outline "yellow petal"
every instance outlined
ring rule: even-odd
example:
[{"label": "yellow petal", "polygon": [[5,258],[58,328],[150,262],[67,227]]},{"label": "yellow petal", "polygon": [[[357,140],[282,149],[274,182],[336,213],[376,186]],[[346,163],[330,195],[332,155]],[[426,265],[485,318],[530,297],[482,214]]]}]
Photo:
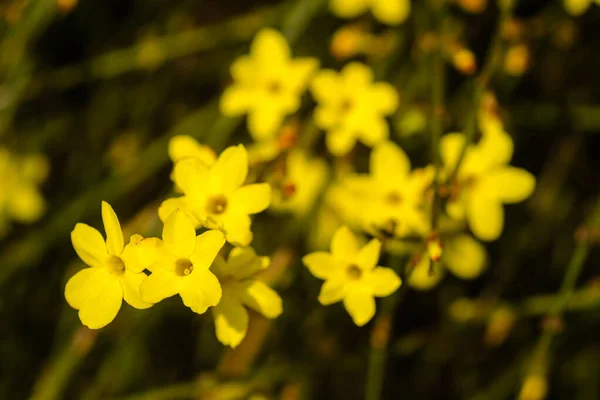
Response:
[{"label": "yellow petal", "polygon": [[104,269],[104,273],[94,274],[94,284],[89,287],[90,291],[79,311],[79,316],[82,323],[90,329],[99,329],[110,323],[116,316],[121,306],[123,298],[123,292],[118,278],[112,275]]},{"label": "yellow petal", "polygon": [[251,225],[251,221],[250,216],[239,213],[227,213],[222,219],[224,232],[227,240],[230,243],[237,246],[244,247],[248,246],[254,238],[250,229]]},{"label": "yellow petal", "polygon": [[409,175],[411,167],[410,160],[404,151],[398,146],[392,142],[387,141],[379,144],[373,149],[370,160],[370,171],[375,177],[383,181],[388,181],[392,176],[395,179],[401,179]]},{"label": "yellow petal", "polygon": [[290,57],[290,48],[284,36],[279,32],[270,28],[264,28],[257,33],[251,45],[251,57],[258,62],[261,68],[266,68],[276,70],[288,61]]},{"label": "yellow petal", "polygon": [[286,78],[291,90],[296,92],[300,92],[305,90],[313,73],[316,71],[319,66],[319,60],[311,57],[312,58],[297,58],[292,61],[290,65],[288,74]]},{"label": "yellow petal", "polygon": [[219,106],[221,113],[226,116],[237,116],[245,113],[252,108],[253,100],[252,92],[246,88],[235,84],[234,85],[227,87],[224,91],[220,99]]},{"label": "yellow petal", "polygon": [[139,289],[141,299],[143,302],[155,304],[180,292],[179,290],[181,282],[181,278],[177,277],[174,273],[168,271],[162,268],[156,268],[149,277],[142,282]]},{"label": "yellow petal", "polygon": [[390,268],[382,267],[377,267],[370,271],[365,278],[367,283],[371,288],[373,295],[379,297],[385,297],[390,295],[396,291],[401,285],[401,281],[397,274]]},{"label": "yellow petal", "polygon": [[371,85],[373,81],[373,73],[371,69],[367,66],[361,63],[357,62],[352,62],[347,64],[341,72],[344,82],[346,89],[351,93],[356,91],[356,89],[367,87]]},{"label": "yellow petal", "polygon": [[230,253],[226,263],[223,259],[218,264],[219,256],[215,261],[211,269],[219,277],[231,276],[239,280],[251,277],[260,270],[267,268],[270,264],[270,258],[256,255],[254,249],[250,247],[241,248],[236,246]]},{"label": "yellow petal", "polygon": [[328,132],[326,139],[327,148],[333,155],[338,156],[342,156],[346,154],[351,150],[352,150],[356,143],[356,134],[348,130],[341,129],[338,129]]},{"label": "yellow petal", "polygon": [[574,16],[578,16],[584,13],[589,7],[591,3],[591,0],[564,0],[564,6],[566,10],[570,15]]},{"label": "yellow petal", "polygon": [[313,116],[315,124],[319,127],[323,129],[328,130],[334,128],[338,121],[338,114],[335,108],[330,106],[317,106],[314,110]]},{"label": "yellow petal", "polygon": [[378,82],[373,84],[372,88],[369,94],[372,99],[372,107],[384,115],[389,115],[397,110],[399,103],[398,93],[394,87],[390,84],[385,82]]},{"label": "yellow petal", "polygon": [[123,290],[123,297],[126,302],[133,307],[139,309],[145,309],[151,307],[153,303],[146,303],[141,300],[140,289],[141,284],[147,279],[147,275],[143,273],[135,273],[127,271],[123,275],[120,280],[121,286]]},{"label": "yellow petal", "polygon": [[443,256],[443,262],[447,269],[460,278],[465,279],[472,279],[480,276],[486,266],[487,256],[485,249],[481,244],[470,236],[466,234],[451,238],[446,241]]},{"label": "yellow petal", "polygon": [[410,273],[408,280],[408,284],[412,287],[418,290],[428,290],[436,286],[444,276],[444,270],[440,268],[440,263],[436,263],[433,270],[433,274],[430,275],[431,261],[427,254],[424,253],[418,263]]},{"label": "yellow petal", "polygon": [[361,14],[365,13],[368,9],[370,4],[370,0],[330,0],[330,8],[332,13],[342,18],[353,18]]},{"label": "yellow petal", "polygon": [[199,144],[193,137],[186,135],[178,135],[171,138],[169,142],[168,151],[170,157],[173,163],[175,163],[183,159],[192,157],[193,158],[197,158],[207,165],[212,165],[216,160],[216,156],[213,150],[208,146]]},{"label": "yellow petal", "polygon": [[305,255],[302,259],[304,265],[308,268],[312,275],[320,279],[328,279],[333,274],[339,273],[340,265],[330,253],[322,251],[318,251]]},{"label": "yellow petal", "polygon": [[246,335],[248,324],[248,314],[246,310],[239,301],[232,296],[224,294],[220,302],[212,310],[214,320],[217,339],[223,344],[234,348],[239,345]]},{"label": "yellow petal", "polygon": [[[163,248],[164,244],[161,239],[157,238],[145,238],[137,245],[135,249],[139,263],[139,267],[146,268],[152,271],[154,269],[153,265],[158,261],[160,257],[165,251]],[[133,273],[138,271],[132,270]],[[174,267],[169,269],[172,270],[175,268]],[[127,253],[127,247],[125,251]],[[132,257],[136,257],[133,254]]]},{"label": "yellow petal", "polygon": [[108,255],[108,254],[104,240],[99,232],[95,229],[85,224],[78,223],[71,233],[71,240],[74,248],[78,255],[84,263],[92,267],[99,267],[103,266],[104,262]]},{"label": "yellow petal", "polygon": [[264,211],[269,205],[271,201],[271,186],[267,183],[261,183],[257,184],[254,184],[243,186],[236,190],[231,196],[230,200],[235,208],[246,214],[255,214]]},{"label": "yellow petal", "polygon": [[201,268],[208,269],[225,243],[225,237],[222,232],[214,230],[209,230],[196,237],[196,242],[194,252],[190,255],[190,260],[193,264],[195,268]]},{"label": "yellow petal", "polygon": [[504,221],[504,212],[503,207],[499,200],[489,198],[486,194],[476,190],[469,197],[467,204],[467,218],[469,225],[475,236],[481,240],[488,241],[496,240],[500,235],[503,229]]},{"label": "yellow petal", "polygon": [[251,84],[255,78],[255,66],[253,60],[248,56],[240,56],[231,64],[230,69],[230,73],[234,80],[241,83],[246,84]]},{"label": "yellow petal", "polygon": [[[253,139],[257,141],[263,141],[275,138],[283,122],[285,115],[281,108],[266,103],[253,109],[248,116],[248,130],[252,136]],[[256,99],[252,99],[251,101],[256,101]]]},{"label": "yellow petal", "polygon": [[194,268],[193,272],[189,275],[183,278],[180,287],[179,292],[185,306],[189,307],[196,313],[201,314],[205,312],[209,307],[217,305],[221,299],[222,293],[221,286],[215,275],[207,269]]},{"label": "yellow petal", "polygon": [[235,291],[236,295],[242,302],[246,306],[253,309],[268,318],[277,318],[282,312],[282,301],[279,295],[271,288],[261,281],[253,279],[250,279],[235,285]]},{"label": "yellow petal", "polygon": [[393,25],[400,24],[404,22],[410,14],[411,8],[410,0],[374,0],[372,11],[373,15],[380,21],[386,24]]},{"label": "yellow petal", "polygon": [[144,270],[145,266],[141,261],[139,255],[138,247],[141,242],[144,238],[140,235],[135,234],[130,237],[130,241],[125,247],[120,257],[126,265],[127,270],[137,274]]},{"label": "yellow petal", "polygon": [[220,190],[224,194],[228,194],[232,192],[243,184],[247,176],[248,170],[248,153],[243,145],[229,147],[223,151],[211,169],[210,174],[210,185],[216,191]]},{"label": "yellow petal", "polygon": [[85,268],[70,278],[65,287],[65,297],[68,304],[74,309],[79,310],[83,305],[87,297],[93,290],[94,285],[99,281],[103,279],[106,272],[103,268]]},{"label": "yellow petal", "polygon": [[338,302],[342,300],[346,292],[346,282],[339,274],[327,280],[323,283],[318,298],[319,303],[323,305],[329,305]]},{"label": "yellow petal", "polygon": [[163,229],[162,238],[163,236],[163,242],[168,246],[172,253],[180,257],[185,258],[189,257],[194,251],[196,244],[196,233],[194,225],[190,217],[185,212],[180,209],[177,209],[167,217]]},{"label": "yellow petal", "polygon": [[24,223],[31,223],[36,221],[42,216],[46,209],[46,204],[44,199],[34,185],[28,184],[18,184],[12,189],[6,206],[8,211],[14,220]]},{"label": "yellow petal", "polygon": [[118,255],[122,253],[124,246],[124,240],[123,235],[119,221],[113,209],[107,202],[103,201],[102,204],[102,217],[105,229],[107,239],[106,240],[106,246],[109,254]]},{"label": "yellow petal", "polygon": [[507,166],[503,168],[497,169],[491,172],[483,178],[480,184],[489,197],[495,198],[504,203],[515,203],[520,202],[528,198],[532,193],[535,188],[535,177],[524,169]]},{"label": "yellow petal", "polygon": [[320,71],[311,81],[310,88],[312,94],[318,102],[331,102],[336,99],[339,98],[341,86],[339,76],[335,71],[329,69],[325,69]]},{"label": "yellow petal", "polygon": [[175,163],[172,176],[176,185],[188,196],[192,196],[196,198],[202,197],[206,191],[206,186],[209,179],[209,167],[198,158],[185,158]]},{"label": "yellow petal", "polygon": [[514,149],[514,144],[510,135],[504,132],[495,132],[493,133],[487,134],[482,137],[477,146],[478,150],[482,153],[482,157],[486,165],[490,167],[508,164],[512,157]]},{"label": "yellow petal", "polygon": [[338,258],[343,259],[353,258],[359,251],[359,244],[357,239],[355,236],[347,226],[342,226],[337,229],[333,236],[331,244],[331,253],[334,257]]},{"label": "yellow petal", "polygon": [[356,264],[364,270],[372,270],[376,265],[379,259],[380,252],[381,248],[381,242],[377,239],[372,239],[363,247],[359,250],[356,259]]},{"label": "yellow petal", "polygon": [[344,306],[357,326],[362,326],[369,322],[375,314],[375,301],[373,296],[368,289],[360,286],[358,286],[344,296]]},{"label": "yellow petal", "polygon": [[465,136],[461,133],[449,133],[441,138],[440,143],[440,154],[445,167],[451,173],[455,168],[461,153],[463,147],[465,142]]},{"label": "yellow petal", "polygon": [[180,196],[182,197],[172,198],[168,199],[162,202],[158,210],[158,215],[162,222],[166,221],[167,217],[178,208],[187,213],[189,217],[193,220],[194,226],[197,228],[202,225],[198,219],[194,216],[193,211],[198,207],[194,207],[194,203],[198,204],[198,202],[195,202],[190,198],[186,196]]},{"label": "yellow petal", "polygon": [[361,124],[357,127],[359,139],[367,146],[372,147],[380,143],[389,137],[389,129],[386,119],[379,117],[362,118]]}]

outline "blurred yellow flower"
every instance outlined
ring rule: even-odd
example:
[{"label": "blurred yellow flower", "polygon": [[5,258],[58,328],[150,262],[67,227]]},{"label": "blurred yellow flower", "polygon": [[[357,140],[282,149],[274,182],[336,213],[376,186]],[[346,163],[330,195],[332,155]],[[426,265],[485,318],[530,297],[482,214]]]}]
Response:
[{"label": "blurred yellow flower", "polygon": [[300,97],[307,87],[311,76],[318,67],[318,60],[314,58],[302,58],[292,59],[289,46],[284,36],[280,33],[272,29],[262,29],[256,36],[251,45],[250,55],[238,58],[231,66],[230,71],[235,82],[223,92],[220,103],[221,112],[228,116],[236,116],[248,113],[248,129],[253,138],[258,141],[274,138],[285,117],[297,111],[300,106]]},{"label": "blurred yellow flower", "polygon": [[330,9],[336,15],[342,18],[354,18],[370,10],[375,18],[384,24],[395,25],[403,23],[410,14],[411,8],[411,0],[330,0]]},{"label": "blurred yellow flower", "polygon": [[243,145],[228,147],[211,166],[206,164],[200,159],[195,157],[189,157],[176,162],[173,174],[174,180],[185,196],[166,200],[159,208],[159,217],[164,221],[176,208],[181,208],[194,218],[194,224],[222,231],[230,243],[244,247],[252,242],[251,220],[249,215],[261,212],[269,206],[271,199],[271,187],[267,182],[242,186],[248,174],[248,155]]},{"label": "blurred yellow flower", "polygon": [[593,2],[600,5],[600,0],[564,0],[564,5],[565,9],[570,15],[574,16],[578,16],[584,13],[590,6]]},{"label": "blurred yellow flower", "polygon": [[174,164],[186,158],[197,158],[207,165],[211,165],[216,161],[217,157],[213,149],[206,145],[201,145],[197,140],[190,136],[186,135],[176,135],[170,139],[168,147],[168,153],[170,158]]},{"label": "blurred yellow flower", "polygon": [[156,238],[149,238],[141,242],[139,251],[142,262],[153,273],[140,285],[140,292],[143,300],[153,304],[177,294],[181,295],[184,305],[201,315],[210,307],[218,304],[222,296],[221,286],[215,276],[209,269],[215,258],[225,243],[225,238],[221,232],[212,230],[203,233],[197,236],[192,220],[184,211],[177,209],[171,213],[165,221],[161,240]]},{"label": "blurred yellow flower", "polygon": [[325,280],[320,292],[318,299],[322,305],[327,305],[342,301],[346,309],[351,316],[355,324],[359,326],[365,325],[375,314],[375,303],[374,296],[381,297],[389,296],[398,289],[402,281],[392,269],[376,266],[380,255],[381,243],[378,239],[374,239],[361,248],[357,239],[347,226],[341,226],[332,237],[331,252],[313,252],[303,257],[303,262],[314,276]]},{"label": "blurred yellow flower", "polygon": [[[503,230],[504,220],[503,204],[510,204],[523,201],[531,195],[535,187],[535,177],[525,170],[508,165],[512,157],[513,151],[513,142],[508,134],[499,131],[484,135],[477,145],[469,144],[455,179],[450,185],[448,202],[446,209],[451,217],[459,220],[465,218],[476,237],[482,240],[489,241],[497,239]],[[453,133],[445,136],[441,139],[441,154],[446,173],[451,173],[455,168],[465,141],[465,135],[458,133]]]},{"label": "blurred yellow flower", "polygon": [[137,246],[142,239],[141,235],[133,235],[128,245],[124,247],[124,239],[118,218],[110,205],[102,201],[102,217],[106,234],[106,242],[97,230],[85,224],[78,223],[71,233],[71,240],[75,250],[83,262],[92,268],[82,269],[68,281],[65,288],[65,297],[69,305],[75,309],[79,310],[79,316],[82,323],[91,329],[98,329],[104,327],[114,319],[120,308],[123,299],[132,306],[139,309],[149,308],[151,304],[141,300],[139,293],[139,287],[147,277],[143,272],[144,268],[138,259]]},{"label": "blurred yellow flower", "polygon": [[253,276],[258,272],[268,267],[270,263],[269,257],[259,257],[251,247],[245,248],[234,248],[230,253],[227,261],[218,255],[211,269],[221,283],[223,295],[218,305],[212,308],[217,338],[222,343],[235,348],[245,337],[248,326],[248,313],[245,307],[251,308],[268,318],[277,318],[282,312],[282,301],[278,294],[263,282]]},{"label": "blurred yellow flower", "polygon": [[315,123],[321,128],[327,131],[326,144],[333,155],[340,156],[349,152],[358,140],[371,147],[385,140],[389,135],[389,129],[385,116],[391,115],[398,108],[398,95],[391,84],[383,82],[373,83],[373,74],[370,68],[358,62],[351,62],[339,74],[332,70],[322,70],[316,75],[311,84],[311,91],[318,104],[314,112]]},{"label": "blurred yellow flower", "polygon": [[410,286],[419,290],[427,290],[432,288],[439,283],[444,276],[446,269],[458,277],[466,280],[473,279],[481,275],[487,266],[487,254],[483,245],[466,233],[446,238],[443,243],[443,252],[439,261],[433,265],[433,272],[431,268],[432,259],[428,251],[424,251],[415,261],[413,269],[409,274],[407,281]]},{"label": "blurred yellow flower", "polygon": [[369,175],[359,174],[349,176],[343,180],[343,184],[369,205],[362,210],[364,229],[370,232],[375,232],[383,229],[393,236],[399,237],[414,233],[425,235],[429,230],[430,221],[424,209],[425,189],[431,185],[434,176],[432,168],[421,169],[411,172],[410,160],[402,149],[392,142],[386,141],[377,145],[371,154]]},{"label": "blurred yellow flower", "polygon": [[46,208],[46,204],[38,186],[46,180],[49,172],[49,163],[43,155],[29,155],[20,157],[10,153],[7,149],[0,147],[0,181],[2,185],[0,192],[0,237],[7,231],[11,220],[23,223],[33,223],[42,216]]},{"label": "blurred yellow flower", "polygon": [[311,211],[313,205],[326,182],[328,173],[327,165],[325,161],[319,158],[309,158],[302,150],[294,150],[287,155],[285,170],[285,176],[279,184],[279,190],[273,190],[273,198],[271,206],[271,210],[282,212],[291,212],[298,216],[304,215]]}]

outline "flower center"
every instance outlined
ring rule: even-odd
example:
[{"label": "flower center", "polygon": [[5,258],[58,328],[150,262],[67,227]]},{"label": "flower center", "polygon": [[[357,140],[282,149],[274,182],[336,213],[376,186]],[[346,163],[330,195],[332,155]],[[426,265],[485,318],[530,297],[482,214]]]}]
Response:
[{"label": "flower center", "polygon": [[216,196],[209,197],[206,204],[206,211],[211,214],[222,214],[226,210],[228,202],[226,197],[223,195],[214,195]]},{"label": "flower center", "polygon": [[175,274],[178,276],[187,276],[193,271],[194,267],[192,263],[189,259],[180,259],[176,261],[175,266]]},{"label": "flower center", "polygon": [[351,100],[349,99],[344,99],[341,104],[340,107],[340,109],[343,114],[347,113],[353,108],[353,104]]},{"label": "flower center", "polygon": [[281,92],[282,90],[282,84],[278,81],[271,81],[267,86],[267,90],[270,94],[275,95]]},{"label": "flower center", "polygon": [[388,205],[395,206],[399,205],[402,201],[403,199],[401,195],[399,193],[395,192],[390,192],[385,196],[385,200]]},{"label": "flower center", "polygon": [[352,264],[348,266],[347,271],[347,275],[350,280],[357,280],[361,278],[363,273],[363,271],[356,265]]},{"label": "flower center", "polygon": [[121,258],[113,255],[109,258],[107,262],[107,266],[110,272],[115,275],[119,276],[123,274],[125,274],[124,273],[126,269],[125,264]]}]

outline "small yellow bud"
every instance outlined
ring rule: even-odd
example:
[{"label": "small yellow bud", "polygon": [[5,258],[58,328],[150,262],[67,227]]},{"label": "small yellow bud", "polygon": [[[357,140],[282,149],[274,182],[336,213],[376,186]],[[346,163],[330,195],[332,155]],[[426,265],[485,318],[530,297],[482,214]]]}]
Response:
[{"label": "small yellow bud", "polygon": [[501,307],[492,313],[489,319],[484,339],[484,342],[489,346],[494,347],[500,345],[505,341],[515,322],[516,317],[513,311],[505,307]]},{"label": "small yellow bud", "polygon": [[474,54],[470,50],[463,48],[453,54],[452,58],[452,62],[456,69],[460,72],[467,75],[471,75],[476,71],[477,67],[477,62]]},{"label": "small yellow bud", "polygon": [[516,76],[522,75],[527,69],[529,65],[529,50],[526,45],[521,44],[513,46],[508,50],[506,54],[504,66],[505,70],[509,75]]},{"label": "small yellow bud", "polygon": [[443,251],[442,245],[438,233],[434,233],[430,235],[427,241],[427,251],[430,258],[433,262],[439,262],[442,255]]},{"label": "small yellow bud", "polygon": [[480,13],[484,11],[487,5],[487,0],[457,0],[457,4],[464,10],[470,13]]},{"label": "small yellow bud", "polygon": [[64,13],[66,13],[70,11],[78,4],[78,0],[57,0],[57,4],[59,9]]},{"label": "small yellow bud", "polygon": [[362,52],[365,48],[365,44],[369,39],[365,32],[354,26],[346,26],[337,30],[333,36],[330,46],[330,50],[333,56],[338,59],[346,59],[354,56]]},{"label": "small yellow bud", "polygon": [[548,388],[547,385],[547,380],[545,377],[537,375],[531,375],[526,378],[519,395],[519,400],[542,400],[546,397]]}]

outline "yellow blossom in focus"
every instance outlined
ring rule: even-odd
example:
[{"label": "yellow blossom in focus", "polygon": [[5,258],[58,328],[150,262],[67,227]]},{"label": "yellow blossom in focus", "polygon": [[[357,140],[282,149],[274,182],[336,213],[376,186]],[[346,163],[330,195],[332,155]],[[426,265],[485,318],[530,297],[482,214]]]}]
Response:
[{"label": "yellow blossom in focus", "polygon": [[357,62],[351,62],[339,73],[332,70],[323,70],[318,73],[311,83],[311,91],[319,104],[314,112],[315,123],[321,128],[327,131],[326,144],[331,153],[337,156],[341,156],[349,152],[359,140],[368,146],[372,147],[388,138],[389,134],[389,128],[385,117],[395,112],[398,106],[398,95],[391,84],[383,82],[373,82],[373,72],[369,67]]},{"label": "yellow blossom in focus", "polygon": [[432,288],[439,283],[445,274],[445,270],[449,271],[459,278],[467,280],[474,279],[481,275],[487,266],[487,254],[483,245],[467,234],[461,234],[443,240],[444,247],[439,262],[434,262],[432,271],[432,258],[427,250],[423,251],[418,258],[413,261],[413,269],[409,274],[407,281],[410,286],[419,290],[427,290]]},{"label": "yellow blossom in focus", "polygon": [[302,150],[293,150],[287,157],[285,168],[285,175],[279,185],[279,190],[273,190],[273,197],[271,209],[280,212],[291,212],[298,216],[302,216],[310,212],[314,203],[326,182],[328,173],[327,164],[322,159],[316,158],[310,159]]},{"label": "yellow blossom in focus", "polygon": [[166,298],[179,294],[184,304],[198,314],[204,313],[209,307],[217,305],[221,299],[222,292],[220,283],[209,268],[226,241],[221,231],[210,230],[197,236],[192,220],[184,211],[177,209],[170,214],[165,221],[161,240],[156,238],[145,239],[140,245],[140,255],[142,262],[152,273],[140,286],[140,293],[143,300],[154,304]]},{"label": "yellow blossom in focus", "polygon": [[590,6],[593,2],[600,5],[600,0],[564,0],[564,5],[565,9],[570,15],[574,16],[578,16],[584,13]]},{"label": "yellow blossom in focus", "polygon": [[333,14],[346,19],[353,18],[365,13],[370,10],[375,18],[384,24],[395,25],[403,23],[410,14],[411,8],[411,0],[330,0],[330,8]]},{"label": "yellow blossom in focus", "polygon": [[255,274],[261,270],[267,268],[270,263],[270,258],[257,256],[251,247],[245,248],[233,248],[226,262],[221,256],[217,257],[211,269],[220,281],[222,288],[222,299],[212,310],[217,337],[220,342],[235,348],[245,337],[248,326],[248,314],[246,307],[250,308],[268,318],[276,318],[282,313],[282,301],[278,294],[261,280],[255,278]]},{"label": "yellow blossom in focus", "polygon": [[141,300],[139,292],[140,285],[144,282],[147,277],[143,272],[144,268],[138,259],[137,248],[142,236],[134,235],[130,238],[130,243],[125,246],[123,235],[118,218],[110,205],[102,201],[102,217],[106,234],[106,242],[97,230],[85,224],[78,223],[71,233],[71,240],[75,250],[83,262],[92,268],[82,269],[68,281],[65,288],[65,297],[69,305],[79,311],[79,317],[82,323],[91,329],[99,329],[110,323],[116,316],[121,306],[123,299],[132,306],[139,309],[149,308],[151,304]]},{"label": "yellow blossom in focus", "polygon": [[430,221],[424,210],[424,190],[433,182],[433,169],[429,168],[412,171],[409,158],[401,148],[392,142],[387,141],[379,144],[373,150],[370,160],[370,174],[349,175],[342,183],[357,196],[361,197],[367,206],[361,212],[363,220],[364,229],[370,232],[385,230],[388,234],[399,237],[407,235],[411,233],[424,234],[428,233]]},{"label": "yellow blossom in focus", "polygon": [[180,208],[192,216],[196,225],[202,225],[209,229],[221,230],[229,242],[243,247],[248,245],[252,241],[251,222],[250,215],[261,212],[269,206],[271,199],[271,186],[266,183],[243,185],[248,173],[248,155],[243,145],[227,147],[212,165],[207,165],[198,158],[194,157],[189,157],[177,162],[173,172],[174,181],[184,194],[183,196],[166,200],[159,208],[159,217],[164,221],[175,209]]},{"label": "yellow blossom in focus", "polygon": [[46,208],[46,204],[38,186],[46,180],[49,170],[49,165],[47,159],[41,155],[29,155],[20,157],[10,153],[7,149],[0,147],[0,182],[2,186],[0,190],[0,237],[7,231],[11,220],[28,224],[35,222],[42,216]]},{"label": "yellow blossom in focus", "polygon": [[372,240],[364,246],[360,247],[358,240],[346,225],[337,230],[332,239],[331,246],[331,252],[320,251],[311,253],[303,257],[303,262],[314,276],[325,280],[320,292],[318,299],[322,305],[328,305],[341,301],[357,326],[362,326],[372,319],[375,313],[375,302],[374,297],[386,297],[396,291],[401,284],[401,280],[392,269],[377,266],[381,248],[381,242],[377,239]]},{"label": "yellow blossom in focus", "polygon": [[[508,165],[512,157],[513,151],[513,142],[509,135],[503,132],[494,132],[483,136],[479,143],[475,145],[468,145],[463,159],[454,181],[450,183],[450,193],[446,209],[451,217],[458,220],[466,219],[474,235],[481,240],[490,241],[497,239],[503,230],[504,222],[504,215],[503,204],[509,204],[521,202],[531,195],[535,187],[535,177],[525,170]],[[444,136],[441,140],[441,154],[445,170],[449,175],[455,169],[465,142],[465,135],[458,133],[454,133]]]},{"label": "yellow blossom in focus", "polygon": [[251,45],[250,55],[238,58],[231,66],[230,71],[234,81],[224,92],[221,98],[220,105],[221,112],[228,116],[236,116],[248,113],[248,130],[255,140],[260,141],[274,138],[285,117],[297,111],[300,106],[300,97],[307,87],[311,76],[318,67],[318,60],[314,58],[302,58],[292,59],[289,46],[284,36],[280,33],[272,29],[263,29],[256,36]]}]

